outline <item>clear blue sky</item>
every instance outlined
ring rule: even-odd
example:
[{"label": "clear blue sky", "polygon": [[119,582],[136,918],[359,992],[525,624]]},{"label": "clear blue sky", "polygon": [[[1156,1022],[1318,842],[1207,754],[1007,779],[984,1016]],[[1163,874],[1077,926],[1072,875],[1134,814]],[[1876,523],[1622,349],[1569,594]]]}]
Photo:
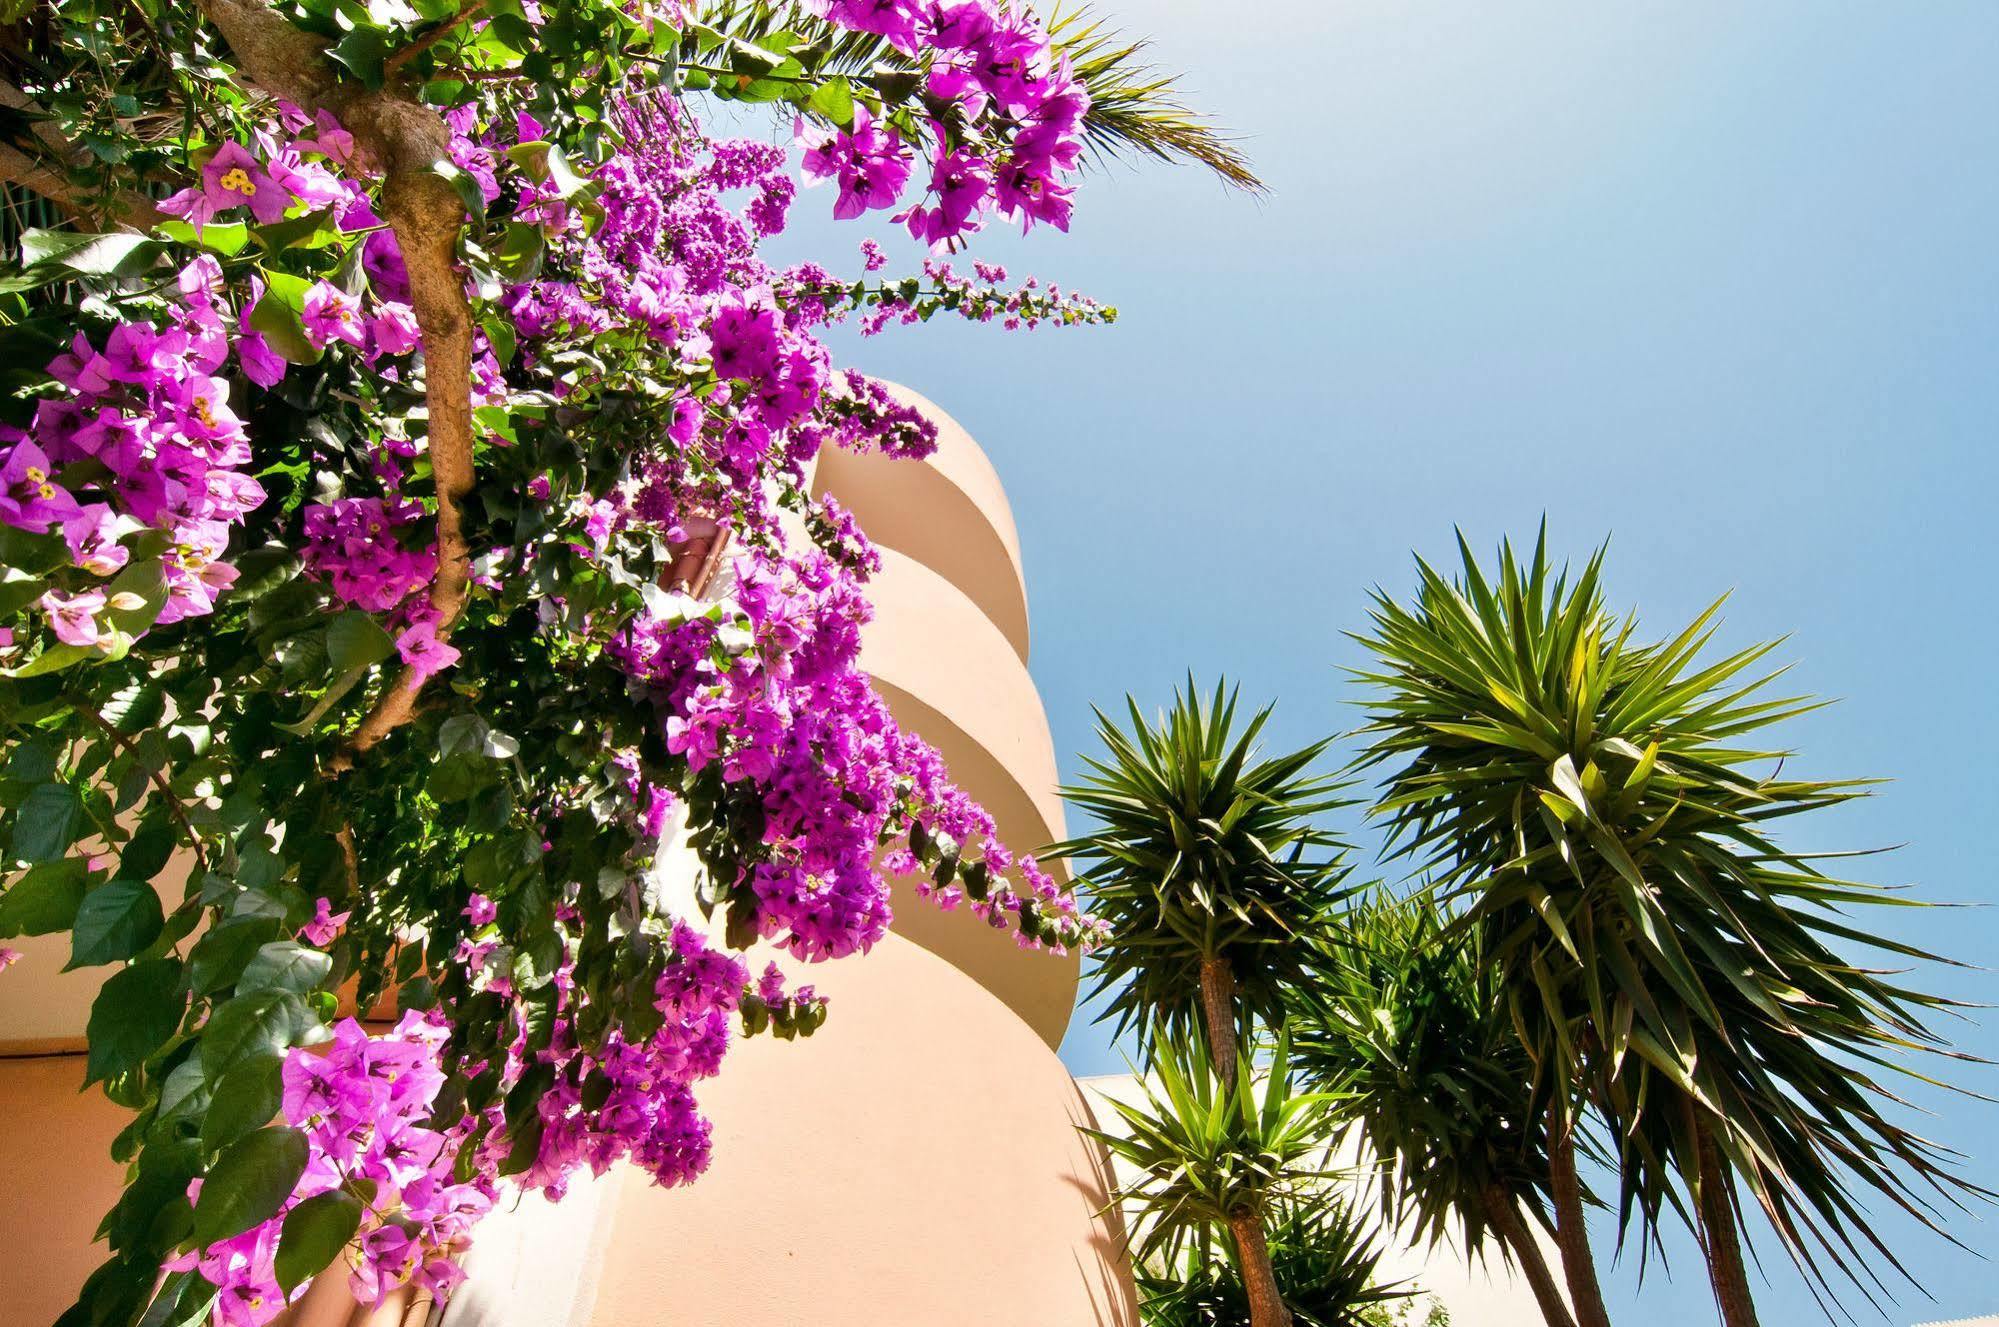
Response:
[{"label": "clear blue sky", "polygon": [[[1033,664],[1067,774],[1090,743],[1088,704],[1132,693],[1156,703],[1188,667],[1280,701],[1277,741],[1300,742],[1355,721],[1342,675],[1370,585],[1407,590],[1412,549],[1447,558],[1456,523],[1482,548],[1541,520],[1571,555],[1611,535],[1610,594],[1663,630],[1730,589],[1729,640],[1787,634],[1799,685],[1843,700],[1792,728],[1799,773],[1892,777],[1880,795],[1819,825],[1812,847],[1908,844],[1873,868],[1938,900],[1989,901],[1999,703],[1994,684],[1999,394],[1999,4],[1714,3],[1593,4],[1103,0],[1242,140],[1272,189],[1264,201],[1229,194],[1193,170],[1117,169],[1088,181],[1071,236],[982,237],[977,249],[1122,306],[1116,327],[1030,336],[943,325],[839,347],[853,362],[931,394],[982,441],[1007,483],[1025,549],[1033,616]],[[1891,1323],[1999,1312],[1999,1267],[1889,1218],[1882,1223],[1937,1299],[1906,1293]],[[1689,1240],[1639,1286],[1633,1256],[1609,1273],[1619,1327],[1712,1321],[1712,1303]],[[1977,909],[1887,918],[1899,936],[1999,968],[1999,912]],[[1968,1174],[1999,1188],[1999,1107],[1926,1093],[1937,1136],[1969,1152]],[[1772,1327],[1822,1321],[1771,1244],[1763,1320]],[[1063,1051],[1076,1073],[1121,1069],[1123,1056],[1080,1018]],[[1928,973],[1932,985],[1969,1000],[1999,997],[1990,972]],[[1998,1013],[1959,1030],[1963,1049],[1999,1057]],[[1971,1250],[1999,1256],[1993,1219],[1953,1227]],[[805,223],[816,257],[863,232]],[[1999,1071],[1972,1069],[1966,1081],[1999,1093]],[[805,193],[800,222],[828,201]]]}]

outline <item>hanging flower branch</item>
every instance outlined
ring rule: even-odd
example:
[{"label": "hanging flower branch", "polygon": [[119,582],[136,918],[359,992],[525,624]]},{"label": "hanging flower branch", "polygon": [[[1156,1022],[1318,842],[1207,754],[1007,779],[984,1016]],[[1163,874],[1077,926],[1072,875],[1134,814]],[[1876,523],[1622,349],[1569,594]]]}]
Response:
[{"label": "hanging flower branch", "polygon": [[[1182,146],[1190,121],[1090,28],[1087,78],[1024,5],[903,0],[688,9],[597,0],[298,4],[63,1],[19,20],[7,100],[36,126],[1,152],[15,259],[0,288],[0,938],[68,934],[72,964],[108,972],[89,1022],[88,1078],[134,1114],[114,1150],[131,1181],[103,1227],[110,1254],[66,1322],[263,1324],[336,1262],[366,1303],[413,1280],[443,1295],[503,1180],[558,1196],[575,1173],[630,1159],[667,1185],[694,1179],[710,1151],[694,1085],[718,1072],[733,1034],[808,1035],[828,1014],[823,998],[737,956],[760,940],[805,963],[866,952],[889,928],[896,875],[941,907],[966,906],[1028,947],[1087,948],[1099,929],[894,720],[858,663],[876,554],[846,511],[807,492],[804,468],[824,446],[927,456],[935,428],[861,375],[835,368],[819,333],[852,318],[867,332],[945,312],[1011,327],[1109,322],[1115,311],[980,262],[966,278],[939,257],[895,280],[870,242],[856,278],[762,259],[804,180],[832,184],[836,216],[877,212],[942,250],[994,220],[1065,227],[1095,94],[1110,95],[1125,140],[1146,97]],[[706,134],[694,95],[779,106],[796,147]],[[663,842],[694,850],[698,917],[675,915]],[[401,1021],[372,1035],[353,1016],[393,995]],[[683,564],[709,562],[727,537],[721,573],[697,599]]]}]

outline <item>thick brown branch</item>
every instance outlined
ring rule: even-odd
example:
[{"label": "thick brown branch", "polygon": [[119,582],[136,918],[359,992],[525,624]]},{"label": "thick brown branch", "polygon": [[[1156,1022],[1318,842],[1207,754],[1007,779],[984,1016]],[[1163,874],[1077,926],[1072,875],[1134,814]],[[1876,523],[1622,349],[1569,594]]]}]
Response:
[{"label": "thick brown branch", "polygon": [[76,220],[106,212],[120,222],[142,229],[151,227],[163,218],[150,198],[129,190],[100,194],[77,184],[69,175],[67,167],[81,158],[79,152],[45,116],[45,112],[34,100],[12,84],[0,80],[0,105],[29,116],[32,132],[46,150],[30,152],[18,144],[0,143],[0,179],[20,186],[50,200]]},{"label": "thick brown branch", "polygon": [[[411,286],[411,305],[423,336],[428,447],[436,489],[438,571],[430,592],[439,635],[447,634],[462,613],[469,588],[470,552],[463,530],[462,505],[473,489],[473,425],[470,401],[473,318],[455,256],[465,212],[456,192],[435,168],[448,162],[449,130],[439,115],[395,85],[374,92],[342,79],[326,56],[324,41],[297,28],[261,0],[200,0],[203,11],[222,31],[243,71],[258,85],[311,111],[328,110],[354,135],[357,145],[384,170],[383,214],[398,242]],[[423,675],[404,667],[329,766],[337,773],[413,716]]]}]

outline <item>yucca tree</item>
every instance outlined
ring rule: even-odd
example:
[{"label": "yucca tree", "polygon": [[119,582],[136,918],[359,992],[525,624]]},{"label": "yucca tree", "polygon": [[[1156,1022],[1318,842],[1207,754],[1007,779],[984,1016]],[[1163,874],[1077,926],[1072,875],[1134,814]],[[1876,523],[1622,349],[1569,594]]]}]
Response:
[{"label": "yucca tree", "polygon": [[[1383,1309],[1412,1298],[1414,1290],[1379,1282],[1379,1267],[1384,1251],[1379,1229],[1350,1202],[1317,1193],[1275,1203],[1266,1215],[1267,1239],[1274,1277],[1296,1327],[1369,1327],[1383,1319]],[[1236,1263],[1209,1240],[1197,1240],[1157,1268],[1140,1267],[1136,1273],[1141,1319],[1149,1327],[1242,1327],[1250,1321],[1250,1300]]]},{"label": "yucca tree", "polygon": [[1205,1026],[1216,1064],[1235,1062],[1238,1021],[1246,1016],[1281,1019],[1283,988],[1304,978],[1309,939],[1328,924],[1349,892],[1339,843],[1314,818],[1344,804],[1336,777],[1311,772],[1327,743],[1260,760],[1255,743],[1273,710],[1267,706],[1236,734],[1237,692],[1222,682],[1205,702],[1190,680],[1164,716],[1148,721],[1128,697],[1129,732],[1097,710],[1097,732],[1107,754],[1086,760],[1089,774],[1062,794],[1097,824],[1092,832],[1048,850],[1071,861],[1096,917],[1109,924],[1109,938],[1096,955],[1093,993],[1108,997],[1103,1017],[1116,1019],[1118,1032],[1156,1020],[1179,1032],[1198,1015]]},{"label": "yucca tree", "polygon": [[1086,1129],[1139,1176],[1116,1194],[1127,1214],[1134,1265],[1170,1268],[1221,1230],[1229,1231],[1252,1327],[1285,1327],[1293,1321],[1275,1274],[1265,1231],[1266,1216],[1279,1204],[1303,1197],[1329,1175],[1325,1147],[1329,1094],[1293,1092],[1288,1069],[1288,1047],[1280,1033],[1271,1069],[1260,1073],[1246,1048],[1229,1067],[1213,1064],[1201,1035],[1159,1030],[1149,1076],[1140,1080],[1148,1099],[1143,1103],[1111,1102],[1125,1124],[1123,1133]]},{"label": "yucca tree", "polygon": [[[1601,549],[1574,578],[1550,567],[1543,537],[1524,566],[1508,545],[1489,578],[1460,537],[1461,571],[1451,580],[1424,563],[1412,606],[1378,594],[1367,644],[1376,656],[1366,761],[1388,772],[1378,807],[1401,854],[1463,901],[1531,1055],[1549,1115],[1554,1198],[1566,1250],[1579,1204],[1565,1143],[1578,1100],[1603,1112],[1618,1142],[1625,1215],[1651,1226],[1670,1205],[1696,1223],[1726,1323],[1754,1324],[1738,1219],[1743,1199],[1753,1199],[1817,1291],[1832,1290],[1815,1254],[1822,1249],[1862,1290],[1867,1247],[1896,1264],[1857,1201],[1869,1189],[1938,1229],[1936,1204],[1983,1193],[1950,1172],[1950,1154],[1895,1123],[1882,1073],[1915,1074],[1911,1053],[1948,1051],[1924,1021],[1949,1002],[1909,987],[1839,951],[1871,946],[1905,959],[1929,959],[1850,910],[1912,901],[1826,872],[1826,860],[1784,849],[1772,835],[1776,823],[1856,797],[1863,783],[1793,780],[1762,731],[1818,703],[1768,694],[1772,674],[1753,672],[1773,643],[1712,658],[1718,603],[1677,634],[1652,643],[1604,606]],[[1596,1308],[1576,1303],[1585,1327]]]},{"label": "yucca tree", "polygon": [[1573,1327],[1573,1319],[1535,1236],[1549,1226],[1547,1201],[1550,1179],[1545,1122],[1533,1099],[1532,1070],[1475,929],[1446,934],[1446,916],[1428,891],[1402,898],[1380,890],[1349,911],[1343,929],[1329,941],[1314,979],[1292,991],[1290,1027],[1294,1064],[1306,1086],[1336,1094],[1332,1117],[1344,1136],[1356,1136],[1363,1156],[1378,1168],[1383,1212],[1416,1238],[1434,1244],[1453,1237],[1468,1256],[1483,1255],[1490,1236],[1526,1279],[1549,1327]]}]

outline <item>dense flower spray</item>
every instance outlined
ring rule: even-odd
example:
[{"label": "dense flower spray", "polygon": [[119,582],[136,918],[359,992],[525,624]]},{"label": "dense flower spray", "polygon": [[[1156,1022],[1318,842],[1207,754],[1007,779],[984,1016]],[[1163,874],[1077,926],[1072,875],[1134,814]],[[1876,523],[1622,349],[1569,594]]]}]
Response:
[{"label": "dense flower spray", "polygon": [[[824,997],[743,953],[762,941],[793,966],[864,953],[887,933],[893,885],[1055,951],[1090,946],[1098,931],[1060,882],[1008,845],[928,744],[900,727],[859,664],[877,555],[849,512],[807,482],[826,446],[920,460],[936,448],[935,426],[873,380],[835,365],[821,334],[849,320],[867,335],[945,313],[1015,329],[1111,321],[1115,310],[978,260],[966,276],[946,257],[990,220],[1067,228],[1090,96],[1029,8],[999,0],[819,0],[761,45],[671,8],[584,5],[618,52],[614,78],[586,52],[541,83],[517,75],[552,16],[512,4],[382,36],[428,72],[420,95],[350,41],[328,57],[405,108],[399,121],[350,93],[220,98],[145,224],[113,233],[31,232],[15,284],[27,314],[2,329],[21,385],[0,407],[0,683],[11,825],[0,938],[70,929],[78,964],[118,964],[93,1012],[90,1074],[141,1112],[130,1141],[140,1177],[105,1224],[113,1258],[84,1293],[90,1320],[137,1322],[155,1300],[236,1327],[262,1327],[331,1263],[365,1303],[413,1282],[441,1297],[504,1182],[559,1197],[577,1174],[631,1161],[665,1185],[698,1177],[711,1149],[696,1093],[741,1034],[807,1035],[828,1016]],[[759,245],[783,231],[802,176],[842,219],[876,211],[937,252],[904,278],[868,240],[856,276],[766,262]],[[787,104],[776,141],[708,135],[690,91]],[[666,843],[693,852],[693,912],[673,880]],[[194,869],[178,905],[151,882],[190,858]],[[850,39],[876,63],[837,73],[829,52]],[[426,115],[422,167],[395,130]],[[393,992],[393,1028],[356,1021]]]}]

